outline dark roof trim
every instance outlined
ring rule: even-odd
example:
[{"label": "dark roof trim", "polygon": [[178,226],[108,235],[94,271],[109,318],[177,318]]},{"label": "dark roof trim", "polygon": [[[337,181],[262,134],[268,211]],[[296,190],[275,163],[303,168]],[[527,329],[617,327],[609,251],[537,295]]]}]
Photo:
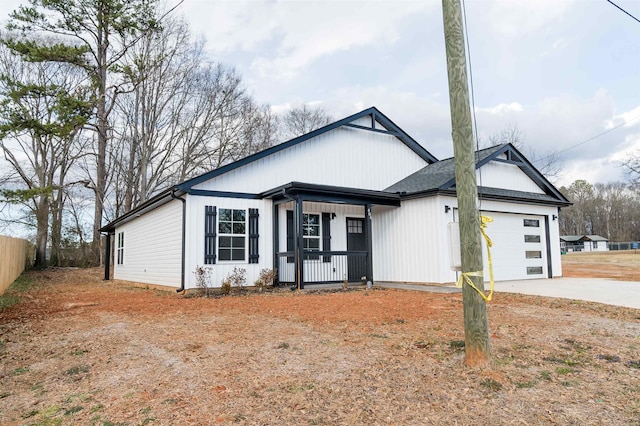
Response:
[{"label": "dark roof trim", "polygon": [[259,194],[248,193],[240,192],[216,191],[206,190],[201,190],[191,189],[186,192],[190,195],[199,196],[215,197],[228,198],[253,199],[262,199],[263,197]]},{"label": "dark roof trim", "polygon": [[[561,207],[570,205],[572,203],[551,199],[538,199],[528,196],[529,193],[522,192],[519,195],[509,194],[488,193],[492,189],[479,187],[477,192],[482,193],[482,199],[487,200],[521,203],[522,204],[529,204],[549,206],[559,206]],[[433,196],[440,195],[456,197],[457,193],[455,189],[439,189],[437,188],[408,194],[400,193],[401,200],[408,200]],[[540,194],[535,194],[531,193],[531,195],[542,195]]]},{"label": "dark roof trim", "polygon": [[523,154],[518,151],[511,143],[509,143],[488,157],[479,164],[479,167],[485,164],[503,153],[507,153],[509,160],[513,161],[515,160],[523,165],[517,164],[520,169],[530,178],[544,190],[547,194],[552,195],[559,199],[568,203],[567,205],[571,204],[568,199],[549,182]]},{"label": "dark roof trim", "polygon": [[[369,108],[306,134],[262,151],[183,182],[175,186],[181,190],[187,190],[196,185],[205,181],[266,157],[270,155],[296,145],[337,128],[348,124],[355,120],[368,116],[372,116],[372,124],[379,123],[389,132],[398,133],[394,135],[419,156],[429,163],[437,162],[438,160],[387,117],[374,107]],[[361,126],[363,129],[375,131],[375,128],[369,128]]]},{"label": "dark roof trim", "polygon": [[[511,143],[507,143],[497,150],[476,162],[476,170],[479,169],[490,161],[506,162],[517,166],[547,194],[555,197],[561,202],[566,202],[565,206],[573,204],[559,191],[536,169],[534,165],[527,160],[525,156],[520,153]],[[440,189],[449,189],[455,185],[455,177],[440,187]],[[504,160],[497,157],[503,154],[507,154],[508,159]],[[479,191],[483,198],[486,196]]]},{"label": "dark roof trim", "polygon": [[398,194],[381,191],[313,184],[298,182],[293,182],[274,188],[261,194],[265,198],[269,198],[274,200],[274,202],[284,199],[291,199],[299,196],[305,201],[311,201],[335,203],[356,204],[371,204],[395,206],[400,206],[400,195]]},{"label": "dark roof trim", "polygon": [[99,229],[99,232],[104,233],[114,233],[116,226],[121,225],[150,211],[173,200],[172,194],[179,197],[185,194],[185,192],[179,190],[174,187],[170,187],[151,198],[137,207],[120,216],[106,225]]}]

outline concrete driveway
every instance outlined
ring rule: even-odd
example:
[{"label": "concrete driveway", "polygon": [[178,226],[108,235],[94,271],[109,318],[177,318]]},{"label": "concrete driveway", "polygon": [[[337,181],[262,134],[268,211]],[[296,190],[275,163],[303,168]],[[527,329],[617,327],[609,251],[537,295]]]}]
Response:
[{"label": "concrete driveway", "polygon": [[[495,293],[506,292],[589,301],[618,306],[640,309],[640,282],[620,281],[598,278],[557,278],[551,279],[504,281],[495,283],[494,289]],[[461,290],[453,286],[440,286],[375,282],[381,287],[442,293],[457,293]],[[488,282],[485,282],[485,288],[488,289]]]},{"label": "concrete driveway", "polygon": [[494,288],[495,292],[506,292],[589,301],[613,305],[640,309],[640,282],[620,281],[597,278],[557,278],[553,279],[529,280],[496,282]]}]

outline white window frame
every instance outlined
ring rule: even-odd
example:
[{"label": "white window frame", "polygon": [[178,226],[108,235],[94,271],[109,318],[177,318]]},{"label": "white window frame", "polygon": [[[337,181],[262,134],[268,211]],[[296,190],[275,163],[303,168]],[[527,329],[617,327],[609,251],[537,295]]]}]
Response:
[{"label": "white window frame", "polygon": [[124,231],[120,231],[122,232],[117,233],[116,255],[116,261],[117,265],[124,265]]},{"label": "white window frame", "polygon": [[[217,257],[218,263],[248,263],[248,209],[242,208],[218,208],[217,217]],[[233,238],[239,238],[242,237],[244,241],[243,246],[243,260],[233,259],[233,253],[234,249],[233,242]],[[231,223],[231,233],[225,233],[221,232],[220,227],[221,222]],[[236,223],[244,223],[244,233],[233,233],[233,225]],[[244,221],[236,221],[233,219],[234,215],[234,211],[240,211],[244,212]],[[231,210],[231,221],[221,220],[224,210]],[[221,243],[221,238],[231,238],[231,247],[223,247]],[[221,250],[230,250],[230,259],[224,261],[221,255]]]},{"label": "white window frame", "polygon": [[[322,251],[322,214],[320,213],[310,212],[304,213],[303,211],[303,251]],[[307,248],[306,242],[310,240],[318,240],[318,249],[311,249]],[[318,217],[318,221],[317,224],[313,224],[311,225],[305,224],[305,218],[308,223],[308,217],[312,215]],[[318,228],[318,235],[308,235],[306,226],[312,226]],[[305,261],[317,261],[321,260],[320,254],[316,256],[308,258],[306,258]]]}]

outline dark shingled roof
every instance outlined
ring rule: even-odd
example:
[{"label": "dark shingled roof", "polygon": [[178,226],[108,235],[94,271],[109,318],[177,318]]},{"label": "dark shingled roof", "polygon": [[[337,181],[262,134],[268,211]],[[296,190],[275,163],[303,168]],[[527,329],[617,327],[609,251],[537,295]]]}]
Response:
[{"label": "dark shingled roof", "polygon": [[[498,200],[515,201],[548,205],[566,206],[572,204],[560,192],[537,171],[533,165],[510,144],[503,144],[480,150],[476,152],[476,169],[497,158],[515,164],[545,192],[543,193],[526,192],[500,188],[486,187],[478,187],[479,196]],[[455,169],[454,158],[449,158],[426,166],[418,171],[389,187],[385,191],[397,193],[404,199],[442,194],[455,195]],[[506,153],[506,158],[499,157]]]},{"label": "dark shingled roof", "polygon": [[[454,158],[452,157],[426,166],[418,171],[387,188],[385,191],[411,194],[412,193],[423,192],[436,189],[448,189],[455,178]],[[504,147],[504,144],[481,150],[476,152],[476,164],[486,159],[490,156]]]}]

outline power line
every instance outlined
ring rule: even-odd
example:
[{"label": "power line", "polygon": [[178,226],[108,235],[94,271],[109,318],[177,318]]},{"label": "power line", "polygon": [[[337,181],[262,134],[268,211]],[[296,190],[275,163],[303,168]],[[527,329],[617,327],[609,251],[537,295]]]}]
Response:
[{"label": "power line", "polygon": [[621,7],[616,4],[613,1],[609,0],[605,0],[630,17],[636,21],[640,23],[640,19],[637,18],[630,13],[625,10]]},{"label": "power line", "polygon": [[[469,28],[467,23],[465,1],[462,0],[462,10],[464,26],[464,34],[466,41],[466,47],[468,59],[469,78],[471,105],[471,110],[473,118],[473,134],[475,141],[476,151],[479,151],[479,142],[477,126],[477,121],[475,107],[475,99],[473,82],[473,78],[471,56],[469,38]],[[476,186],[479,188],[479,211],[482,203],[482,193],[480,188],[482,188],[482,174],[481,169],[478,169],[479,175],[479,185]]]},{"label": "power line", "polygon": [[609,129],[590,138],[568,147],[562,150],[555,152],[550,155],[543,157],[537,160],[543,160],[570,150],[587,143],[592,141],[606,134],[623,126],[631,123],[639,119],[640,119],[640,115],[635,117],[616,126]]}]

